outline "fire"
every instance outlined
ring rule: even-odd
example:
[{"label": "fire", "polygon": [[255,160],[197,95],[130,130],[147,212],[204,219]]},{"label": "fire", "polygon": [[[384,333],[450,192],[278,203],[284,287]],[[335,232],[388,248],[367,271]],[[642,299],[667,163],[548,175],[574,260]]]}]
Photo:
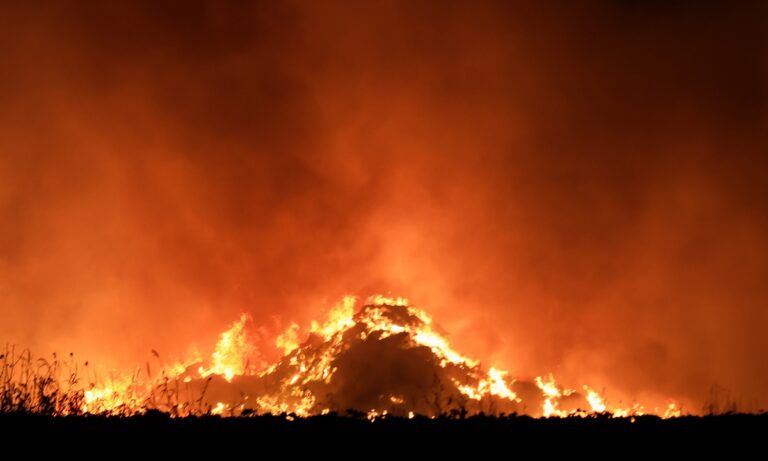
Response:
[{"label": "fire", "polygon": [[381,295],[374,295],[369,298],[368,304],[376,306],[396,306],[409,307],[409,302],[407,298],[399,297],[388,297]]},{"label": "fire", "polygon": [[228,406],[222,402],[217,402],[216,406],[211,410],[211,414],[214,415],[223,415],[225,411],[226,411]]},{"label": "fire", "polygon": [[565,416],[561,411],[557,409],[558,400],[563,394],[555,383],[553,376],[550,373],[546,380],[539,376],[535,377],[535,382],[544,395],[544,402],[542,410],[545,417],[556,416]]},{"label": "fire", "polygon": [[680,417],[682,412],[675,402],[669,402],[668,406],[663,415],[664,418],[669,418]]},{"label": "fire", "polygon": [[291,352],[299,347],[299,341],[298,337],[299,329],[299,325],[293,322],[288,329],[283,333],[276,338],[275,345],[279,348],[284,349],[284,355],[288,355]]},{"label": "fire", "polygon": [[200,367],[199,372],[202,377],[204,377],[214,374],[223,376],[227,381],[231,381],[234,376],[244,374],[248,364],[248,358],[253,354],[255,349],[248,341],[245,331],[245,325],[249,318],[246,314],[242,314],[239,320],[234,323],[230,329],[222,333],[217,343],[215,351],[212,355],[212,366],[207,369]]},{"label": "fire", "polygon": [[595,391],[591,389],[585,384],[583,387],[587,393],[586,397],[592,411],[597,413],[601,413],[605,412],[607,408],[601,396]]},{"label": "fire", "polygon": [[517,396],[508,386],[504,377],[509,372],[498,370],[494,368],[490,368],[488,374],[490,382],[489,389],[491,395],[494,395],[511,400],[517,400]]},{"label": "fire", "polygon": [[354,312],[354,308],[357,298],[353,296],[347,296],[329,312],[327,321],[321,326],[313,321],[310,332],[322,335],[326,340],[330,340],[336,334],[354,325],[353,316]]},{"label": "fire", "polygon": [[[288,411],[301,415],[317,414],[320,394],[311,391],[312,387],[333,388],[334,374],[338,373],[337,358],[351,347],[352,341],[384,340],[401,335],[412,348],[425,347],[436,357],[439,367],[450,372],[450,382],[458,393],[471,401],[477,402],[475,409],[492,401],[507,402],[513,407],[523,402],[514,388],[518,380],[508,378],[509,372],[493,367],[484,372],[478,361],[458,353],[446,338],[434,329],[432,319],[426,312],[411,305],[407,299],[375,296],[368,299],[360,310],[355,313],[357,298],[349,296],[345,298],[331,310],[325,323],[312,322],[310,333],[321,340],[320,345],[310,339],[306,344],[290,348],[284,360],[261,374],[264,379],[277,379],[279,383],[276,392],[260,401],[262,411],[275,413]],[[602,396],[584,385],[583,408],[576,410],[561,409],[561,400],[575,397],[576,391],[558,386],[550,373],[545,377],[536,377],[534,381],[542,396],[540,414],[546,417],[553,416],[583,415],[606,412],[608,408]],[[380,418],[412,403],[403,395],[389,394],[379,407],[367,410],[370,419]],[[614,412],[638,415],[639,409],[613,408]],[[298,328],[292,325],[288,336],[295,339]],[[414,412],[408,409],[402,415],[406,416]]]},{"label": "fire", "polygon": [[126,381],[113,381],[101,386],[92,388],[85,391],[83,408],[88,412],[93,411],[112,413],[117,411],[123,406],[132,403],[132,399],[130,399],[131,391],[131,383]]},{"label": "fire", "polygon": [[[364,405],[364,414],[372,421],[393,416],[412,418],[418,414],[433,417],[449,412],[462,415],[483,412],[525,413],[546,417],[584,416],[604,413],[619,417],[633,417],[645,414],[644,406],[611,407],[600,393],[583,384],[583,394],[558,385],[552,374],[537,376],[531,382],[510,377],[509,372],[495,367],[484,368],[479,361],[460,354],[436,328],[432,319],[426,312],[413,306],[404,298],[392,298],[378,295],[367,299],[358,309],[358,297],[347,296],[331,309],[324,323],[313,322],[306,331],[293,322],[274,342],[284,352],[281,360],[258,372],[250,363],[257,351],[249,340],[247,328],[250,317],[244,314],[221,334],[208,361],[204,361],[196,354],[186,360],[162,367],[159,376],[152,376],[148,364],[145,378],[138,371],[91,386],[83,392],[81,411],[88,413],[113,414],[137,414],[153,408],[179,416],[205,413],[227,416],[249,413],[289,414],[289,418],[336,412]],[[674,401],[666,409],[654,411],[664,418],[677,417],[683,413]],[[354,390],[348,397],[348,386],[366,385],[382,389],[380,396],[366,388]],[[407,363],[410,375],[401,368],[401,360]],[[379,361],[392,368],[375,368]],[[391,378],[390,389],[380,382]],[[538,396],[531,394],[531,389],[538,390]],[[364,360],[358,364],[358,354]]]}]

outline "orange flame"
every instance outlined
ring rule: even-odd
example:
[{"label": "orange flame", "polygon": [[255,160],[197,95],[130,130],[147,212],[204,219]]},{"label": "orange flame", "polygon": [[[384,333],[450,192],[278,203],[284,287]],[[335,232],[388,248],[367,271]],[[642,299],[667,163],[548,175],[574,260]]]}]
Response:
[{"label": "orange flame", "polygon": [[249,343],[245,330],[245,325],[249,318],[246,314],[242,314],[239,320],[234,323],[229,330],[222,333],[217,343],[216,348],[212,356],[212,366],[207,369],[200,367],[199,374],[204,377],[214,374],[223,376],[226,380],[231,382],[234,376],[241,375],[245,373],[249,358],[254,352],[254,347]]},{"label": "orange flame", "polygon": [[[508,376],[509,372],[492,367],[484,372],[478,361],[464,356],[453,349],[448,340],[434,329],[431,317],[422,310],[411,306],[405,298],[393,298],[377,295],[368,299],[361,310],[355,313],[357,297],[346,296],[330,311],[324,323],[312,322],[308,332],[322,342],[310,348],[299,342],[299,324],[292,323],[275,341],[276,346],[284,350],[284,359],[254,376],[258,378],[278,379],[279,390],[272,394],[246,396],[260,412],[276,414],[292,413],[298,416],[329,413],[326,406],[318,407],[317,397],[308,389],[314,383],[331,383],[335,372],[334,360],[343,348],[345,335],[353,329],[362,341],[374,334],[381,340],[391,336],[403,334],[415,346],[423,346],[431,351],[441,367],[456,367],[472,377],[469,381],[451,378],[456,390],[472,401],[481,402],[491,397],[514,403],[523,402],[513,388],[517,380]],[[217,374],[230,383],[237,376],[252,374],[248,364],[256,349],[248,340],[246,328],[249,317],[245,313],[220,335],[208,367],[200,366],[195,377],[187,373],[189,361],[177,363],[163,370],[163,378],[183,379],[184,383]],[[585,416],[589,414],[606,413],[618,417],[632,417],[644,414],[645,408],[637,403],[628,408],[609,407],[602,395],[584,384],[582,398],[588,409],[566,410],[562,404],[563,398],[573,396],[576,391],[558,386],[552,374],[534,377],[534,383],[541,393],[542,402],[540,412],[545,417]],[[157,384],[157,380],[139,385],[133,377],[112,380],[100,386],[89,389],[84,393],[84,412],[112,413],[131,408],[135,413],[143,412],[146,404],[141,396]],[[367,409],[367,416],[371,421],[386,417],[393,411],[410,418],[414,417],[414,410],[407,407],[408,402],[402,395],[390,394],[383,399],[387,407]],[[245,405],[219,401],[209,408],[210,413],[220,415],[234,415]],[[655,412],[664,418],[679,417],[682,413],[675,402],[670,402],[665,410]],[[394,316],[392,309],[399,309],[400,314]],[[280,377],[275,373],[282,369]]]}]

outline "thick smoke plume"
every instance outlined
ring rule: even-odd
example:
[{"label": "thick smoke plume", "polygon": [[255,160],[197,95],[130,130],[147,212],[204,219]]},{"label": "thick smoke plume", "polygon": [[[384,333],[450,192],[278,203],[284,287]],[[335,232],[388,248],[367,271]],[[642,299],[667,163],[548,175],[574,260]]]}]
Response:
[{"label": "thick smoke plume", "polygon": [[539,2],[255,2],[245,5],[216,2],[7,2],[0,9],[0,339],[37,350],[69,352],[109,368],[143,363],[153,348],[165,356],[186,356],[193,347],[208,347],[239,312],[251,313],[264,361],[276,360],[275,336],[294,321],[306,325],[343,294],[384,292],[407,297],[439,318],[457,349],[524,377],[553,372],[560,382],[601,384],[613,400],[677,398],[693,411],[702,408],[714,386],[730,390],[744,410],[765,407],[768,300],[768,185],[765,154],[768,150],[768,7],[764,4],[717,5],[707,2],[604,2],[552,5]]}]

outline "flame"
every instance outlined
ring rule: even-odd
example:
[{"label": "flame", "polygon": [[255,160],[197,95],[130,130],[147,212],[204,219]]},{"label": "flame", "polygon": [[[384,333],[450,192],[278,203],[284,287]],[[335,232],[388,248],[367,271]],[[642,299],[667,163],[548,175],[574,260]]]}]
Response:
[{"label": "flame", "polygon": [[227,405],[222,402],[217,402],[216,406],[211,410],[211,414],[214,415],[223,415],[226,409],[227,409]]},{"label": "flame", "polygon": [[586,398],[589,404],[592,411],[596,413],[601,413],[605,412],[607,408],[604,402],[602,397],[595,391],[588,387],[589,386],[584,385],[583,387],[587,394]]},{"label": "flame", "polygon": [[296,323],[292,323],[289,328],[285,330],[285,332],[278,336],[275,342],[276,346],[284,350],[284,355],[288,355],[288,354],[299,347],[299,342],[298,335],[300,326]]},{"label": "flame", "polygon": [[630,417],[641,416],[645,414],[645,407],[637,403],[634,403],[631,407],[625,408],[615,408],[610,412],[616,417]]},{"label": "flame", "polygon": [[231,328],[221,334],[212,357],[212,366],[207,369],[201,367],[199,370],[200,375],[204,377],[214,374],[223,376],[230,383],[235,375],[243,375],[246,370],[248,359],[253,353],[255,349],[248,341],[245,331],[245,325],[249,318],[247,314],[242,314],[239,320],[234,323]]},{"label": "flame", "polygon": [[409,307],[409,303],[408,299],[401,297],[388,297],[381,295],[374,295],[368,298],[368,305],[379,306],[394,306]]},{"label": "flame", "polygon": [[353,296],[345,296],[340,303],[335,306],[329,313],[327,321],[321,326],[313,321],[311,327],[311,332],[323,336],[326,340],[330,340],[336,334],[354,325],[353,315],[354,313],[354,308],[357,298]]},{"label": "flame", "polygon": [[[423,347],[430,351],[437,365],[446,370],[454,390],[474,404],[474,411],[480,411],[484,405],[507,402],[511,407],[524,402],[515,390],[518,380],[510,377],[507,371],[492,367],[485,370],[478,361],[458,353],[444,336],[435,329],[432,318],[424,311],[409,304],[407,299],[377,295],[367,299],[356,313],[358,298],[348,295],[332,308],[323,323],[311,322],[308,340],[300,342],[300,325],[293,323],[275,339],[275,344],[284,351],[283,359],[258,373],[248,365],[256,350],[249,340],[246,327],[250,317],[244,314],[220,335],[207,366],[199,365],[195,372],[193,364],[205,362],[195,353],[188,359],[163,367],[159,377],[152,379],[147,365],[147,379],[141,380],[138,372],[113,378],[84,390],[82,410],[87,413],[116,414],[137,414],[153,407],[180,416],[206,412],[181,399],[179,386],[189,386],[218,375],[230,384],[237,376],[251,376],[277,385],[273,391],[243,396],[241,402],[218,401],[207,409],[209,414],[226,416],[239,414],[245,407],[245,402],[258,413],[287,414],[287,419],[318,414],[328,414],[331,410],[314,389],[331,384],[337,371],[336,358],[349,347],[349,341],[383,340],[397,335],[411,347]],[[584,416],[597,413],[633,418],[645,414],[645,407],[636,403],[629,407],[610,407],[602,395],[588,386],[582,386],[583,394],[557,385],[552,373],[535,377],[533,382],[541,394],[540,414],[545,417]],[[415,417],[413,402],[405,395],[395,393],[382,395],[379,408],[369,408],[364,415],[372,421],[394,414],[409,418]],[[655,412],[665,418],[679,417],[682,413],[677,403],[671,401],[663,413],[656,408]],[[588,409],[571,409],[574,396],[580,399]],[[155,398],[153,392],[161,388],[165,390],[166,401]]]},{"label": "flame", "polygon": [[681,416],[682,412],[680,408],[678,406],[676,402],[670,402],[662,417],[666,419],[667,418],[676,418]]},{"label": "flame", "polygon": [[549,374],[546,380],[539,376],[535,377],[535,383],[543,393],[544,397],[544,401],[542,411],[544,417],[557,416],[566,416],[564,413],[557,409],[558,404],[558,400],[563,394],[556,384],[552,374]]},{"label": "flame", "polygon": [[84,392],[83,412],[95,412],[111,414],[118,413],[123,406],[139,403],[132,396],[132,387],[133,383],[126,379],[120,379],[116,380],[110,380],[106,383],[100,386],[94,386]]},{"label": "flame", "polygon": [[504,376],[509,372],[498,370],[494,368],[491,368],[488,374],[490,382],[489,387],[490,394],[511,400],[517,400],[516,393],[510,390],[505,381]]}]

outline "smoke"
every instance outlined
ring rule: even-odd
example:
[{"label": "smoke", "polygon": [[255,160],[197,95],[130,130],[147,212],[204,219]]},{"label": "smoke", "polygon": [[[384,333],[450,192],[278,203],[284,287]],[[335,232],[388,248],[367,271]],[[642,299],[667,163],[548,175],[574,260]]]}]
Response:
[{"label": "smoke", "polygon": [[121,367],[142,363],[151,348],[177,356],[215,344],[215,335],[245,311],[261,326],[262,348],[271,351],[274,336],[293,321],[306,325],[346,293],[392,292],[428,310],[447,329],[456,348],[525,377],[553,371],[559,382],[604,384],[609,398],[677,398],[699,411],[713,383],[731,389],[745,407],[765,406],[768,293],[766,171],[768,105],[765,6],[615,2],[561,5],[416,1],[223,4],[219,2],[88,2],[9,4],[0,7],[0,275],[0,338],[42,351],[73,351],[95,362]]}]

